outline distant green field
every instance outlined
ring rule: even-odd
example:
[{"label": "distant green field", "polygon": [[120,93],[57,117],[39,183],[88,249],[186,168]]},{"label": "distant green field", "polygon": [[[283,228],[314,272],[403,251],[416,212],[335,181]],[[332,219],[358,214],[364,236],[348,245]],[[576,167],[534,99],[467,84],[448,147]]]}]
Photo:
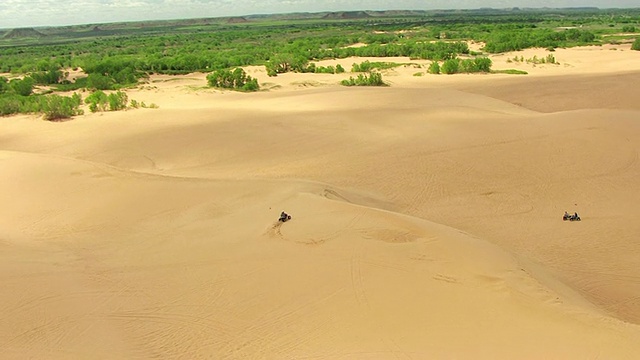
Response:
[{"label": "distant green field", "polygon": [[[67,91],[78,89],[113,90],[136,85],[140,79],[155,73],[180,74],[226,70],[248,65],[264,65],[271,77],[287,71],[339,73],[344,69],[315,66],[314,61],[352,57],[403,57],[445,62],[463,54],[473,57],[534,47],[555,48],[633,40],[638,34],[621,35],[623,31],[640,29],[640,9],[622,9],[604,10],[584,9],[506,10],[395,11],[367,11],[301,14],[285,14],[224,18],[116,23],[30,29],[5,29],[0,32],[0,72],[27,76],[31,79],[23,84],[5,79],[0,82],[0,98],[11,96],[12,109],[25,102],[15,94],[28,92],[24,89],[27,85],[47,85],[54,89]],[[65,77],[65,70],[81,68],[84,74],[78,80]],[[480,52],[471,52],[466,43],[470,40],[486,44]],[[379,62],[366,71],[395,65]]]}]

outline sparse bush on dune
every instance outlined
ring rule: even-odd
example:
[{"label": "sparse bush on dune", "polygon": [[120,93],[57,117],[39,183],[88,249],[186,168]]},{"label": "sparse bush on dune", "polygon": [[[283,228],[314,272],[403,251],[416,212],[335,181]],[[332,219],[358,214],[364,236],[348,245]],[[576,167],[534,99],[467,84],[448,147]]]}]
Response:
[{"label": "sparse bush on dune", "polygon": [[308,59],[303,56],[299,54],[285,53],[277,54],[272,56],[265,65],[268,76],[277,76],[277,74],[285,73],[290,72],[305,72],[308,67]]},{"label": "sparse bush on dune", "polygon": [[52,121],[57,120],[70,118],[77,115],[82,115],[83,111],[79,107],[82,103],[81,95],[75,93],[70,97],[65,97],[57,95],[53,95],[47,96],[43,102],[43,111],[45,115],[45,119]]},{"label": "sparse bush on dune", "polygon": [[527,72],[522,70],[514,69],[506,69],[504,70],[492,70],[491,73],[498,74],[505,74],[522,75],[526,75],[529,73]]},{"label": "sparse bush on dune", "polygon": [[101,90],[97,90],[90,95],[85,99],[85,103],[89,105],[90,112],[106,111],[108,102],[108,96]]},{"label": "sparse bush on dune", "polygon": [[243,91],[255,91],[259,90],[259,85],[256,79],[249,76],[246,73],[242,68],[237,68],[232,71],[230,70],[218,70],[211,74],[207,75],[207,79],[209,86],[219,88]]},{"label": "sparse bush on dune", "polygon": [[451,59],[444,61],[441,67],[437,62],[432,63],[429,69],[429,73],[435,74],[442,73],[446,74],[467,73],[475,73],[482,72],[487,73],[491,72],[492,60],[486,57],[480,57],[473,59]]},{"label": "sparse bush on dune", "polygon": [[441,68],[438,62],[437,61],[433,61],[430,65],[428,69],[428,72],[431,74],[440,74]]},{"label": "sparse bush on dune", "polygon": [[81,95],[74,93],[71,97],[55,95],[40,95],[24,96],[13,93],[4,93],[0,95],[0,116],[4,116],[21,113],[28,114],[43,113],[46,120],[56,120],[68,118],[84,113],[79,107],[82,103]]},{"label": "sparse bush on dune", "polygon": [[359,64],[355,62],[352,66],[351,72],[370,72],[375,69],[380,70],[389,69],[400,66],[403,64],[391,62],[371,62],[367,60]]},{"label": "sparse bush on dune", "polygon": [[117,92],[109,94],[108,96],[109,110],[112,111],[116,111],[126,109],[128,102],[128,98],[127,94],[121,91],[117,91]]},{"label": "sparse bush on dune", "polygon": [[56,120],[82,114],[78,107],[82,104],[80,95],[74,93],[72,97],[67,97],[55,95],[46,96],[42,95],[32,95],[33,91],[34,80],[30,77],[26,77],[22,79],[14,79],[10,81],[4,77],[0,77],[0,116],[10,115],[20,113],[44,113],[47,120]]},{"label": "sparse bush on dune", "polygon": [[384,86],[388,85],[382,80],[382,74],[377,72],[373,72],[369,74],[358,74],[357,78],[351,77],[348,79],[342,81],[340,85],[347,86]]},{"label": "sparse bush on dune", "polygon": [[632,50],[640,51],[640,38],[636,38],[636,39],[633,43],[631,47],[631,51]]},{"label": "sparse bush on dune", "polygon": [[90,112],[107,111],[114,111],[123,110],[127,108],[128,102],[128,98],[127,94],[121,91],[117,91],[113,93],[107,94],[100,90],[97,90],[85,99],[85,103],[89,105]]},{"label": "sparse bush on dune", "polygon": [[458,72],[459,70],[459,66],[460,62],[459,59],[450,59],[445,61],[441,67],[441,72],[445,74],[454,74]]}]

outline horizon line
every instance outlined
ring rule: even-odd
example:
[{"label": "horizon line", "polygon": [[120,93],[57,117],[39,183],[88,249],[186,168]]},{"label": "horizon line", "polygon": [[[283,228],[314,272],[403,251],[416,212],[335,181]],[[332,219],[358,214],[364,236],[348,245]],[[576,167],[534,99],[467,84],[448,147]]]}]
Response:
[{"label": "horizon line", "polygon": [[459,8],[421,9],[400,9],[378,10],[367,9],[363,10],[348,10],[314,11],[305,12],[305,11],[262,13],[208,17],[163,18],[134,20],[100,22],[78,23],[73,23],[61,25],[44,25],[17,27],[1,27],[0,30],[51,28],[58,28],[78,26],[100,25],[113,24],[126,24],[152,22],[162,22],[188,20],[220,19],[231,18],[269,16],[303,14],[321,14],[342,13],[365,12],[400,12],[407,11],[430,13],[428,12],[449,11],[467,11],[490,10],[506,11],[517,10],[535,11],[536,10],[576,10],[580,9],[603,10],[627,10],[640,9],[638,6],[630,7],[605,7],[603,8],[595,6],[577,6],[573,7],[508,7],[498,8],[490,7],[468,8]]}]

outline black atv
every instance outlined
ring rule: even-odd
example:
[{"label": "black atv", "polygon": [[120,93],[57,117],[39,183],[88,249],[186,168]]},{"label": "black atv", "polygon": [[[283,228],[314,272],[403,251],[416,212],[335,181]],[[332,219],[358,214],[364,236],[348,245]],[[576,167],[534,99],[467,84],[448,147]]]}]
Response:
[{"label": "black atv", "polygon": [[563,221],[581,221],[581,220],[580,216],[576,213],[572,214],[565,213],[563,216]]},{"label": "black atv", "polygon": [[278,221],[281,222],[285,222],[289,220],[291,220],[291,215],[288,214],[283,211],[280,216]]}]

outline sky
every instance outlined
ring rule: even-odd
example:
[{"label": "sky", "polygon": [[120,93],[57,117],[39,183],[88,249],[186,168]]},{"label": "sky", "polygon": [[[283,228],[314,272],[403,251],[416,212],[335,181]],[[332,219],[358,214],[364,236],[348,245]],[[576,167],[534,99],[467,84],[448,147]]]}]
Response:
[{"label": "sky", "polygon": [[639,0],[0,0],[0,28],[52,26],[103,23],[129,21],[237,16],[257,14],[361,10],[419,10],[442,9],[474,9],[484,7],[500,8],[519,7],[574,7],[593,6],[603,8],[617,8],[640,7]]}]

